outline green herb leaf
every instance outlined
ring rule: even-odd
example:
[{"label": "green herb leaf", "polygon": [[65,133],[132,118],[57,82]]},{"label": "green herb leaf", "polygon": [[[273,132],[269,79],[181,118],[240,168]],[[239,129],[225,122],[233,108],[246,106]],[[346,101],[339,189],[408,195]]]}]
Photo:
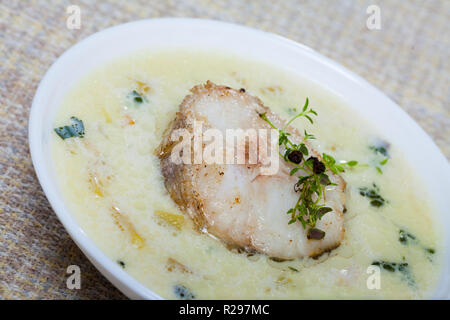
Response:
[{"label": "green herb leaf", "polygon": [[311,117],[307,115],[304,115],[306,119],[307,118],[312,125],[313,123],[313,121]]},{"label": "green herb leaf", "polygon": [[308,156],[309,154],[309,152],[305,144],[304,145],[303,143],[299,145],[299,151],[303,153],[303,155]]},{"label": "green herb leaf", "polygon": [[304,130],[304,140],[315,139],[315,136],[311,134],[308,134],[306,130]]},{"label": "green herb leaf", "polygon": [[415,245],[423,249],[428,256],[427,258],[431,261],[432,261],[432,257],[429,255],[433,255],[435,253],[435,249],[429,248],[423,245],[419,239],[414,235],[406,230],[400,229],[399,232],[399,239],[398,239],[400,243],[406,246],[411,245],[409,244]]},{"label": "green herb leaf", "polygon": [[351,167],[353,167],[357,165],[358,163],[358,161],[353,160],[348,162],[347,161],[347,165]]},{"label": "green herb leaf", "polygon": [[402,244],[406,245],[408,244],[408,240],[416,240],[416,237],[410,233],[406,232],[406,231],[401,229],[400,231],[399,229],[399,240]]},{"label": "green herb leaf", "polygon": [[372,146],[374,145],[370,146],[369,145],[369,150],[370,149],[376,153],[378,153],[386,157],[389,157],[387,149],[387,146],[382,145],[378,146]]},{"label": "green herb leaf", "polygon": [[56,128],[54,130],[58,135],[60,137],[64,140],[68,138],[77,137],[83,138],[85,134],[85,130],[83,122],[79,119],[73,116],[70,118],[73,124]]},{"label": "green herb leaf", "polygon": [[360,195],[364,197],[366,197],[370,199],[370,204],[375,207],[379,207],[383,206],[386,202],[386,201],[379,193],[379,188],[374,184],[373,183],[373,188],[363,187],[359,188]]},{"label": "green herb leaf", "polygon": [[382,174],[383,172],[380,166],[384,166],[385,165],[386,165],[389,159],[389,155],[387,150],[389,145],[387,143],[383,142],[380,144],[382,145],[374,146],[375,145],[369,146],[369,149],[373,151],[375,154],[380,155],[385,158],[381,160],[378,159],[376,160],[379,165],[376,165],[375,168],[379,174]]},{"label": "green herb leaf", "polygon": [[190,300],[195,299],[195,296],[189,289],[182,285],[175,285],[174,288],[174,292],[175,296],[179,299],[186,300]]},{"label": "green herb leaf", "polygon": [[306,100],[302,110],[302,112],[305,112],[307,109],[309,104],[309,100],[307,97]]},{"label": "green herb leaf", "polygon": [[405,262],[397,263],[399,262],[391,262],[380,260],[382,261],[376,261],[372,262],[372,265],[378,266],[384,270],[385,270],[392,273],[399,273],[402,279],[403,280],[407,282],[410,286],[414,287],[415,285],[415,281],[411,273],[409,268],[409,264]]},{"label": "green herb leaf", "polygon": [[317,215],[319,219],[319,220],[327,213],[333,211],[333,209],[329,207],[322,207],[317,210]]},{"label": "green herb leaf", "polygon": [[147,101],[147,99],[138,92],[135,90],[134,90],[129,94],[129,98],[137,105],[143,104],[142,103]]}]

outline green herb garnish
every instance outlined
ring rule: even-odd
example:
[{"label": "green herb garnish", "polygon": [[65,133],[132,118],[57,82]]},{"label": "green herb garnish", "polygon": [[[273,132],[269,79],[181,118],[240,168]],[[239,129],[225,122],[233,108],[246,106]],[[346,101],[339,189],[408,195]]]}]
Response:
[{"label": "green herb garnish", "polygon": [[376,154],[380,155],[383,157],[382,160],[378,160],[376,165],[375,166],[376,171],[381,174],[383,173],[382,168],[382,166],[386,165],[389,159],[389,155],[387,150],[388,146],[387,143],[386,145],[376,146],[369,146],[370,151],[371,150]]},{"label": "green herb garnish", "polygon": [[146,98],[141,95],[140,93],[135,90],[133,90],[129,95],[129,96],[133,101],[136,104],[142,104],[145,100],[146,102]]},{"label": "green herb garnish", "polygon": [[410,244],[416,245],[424,250],[427,257],[429,261],[432,261],[432,258],[435,253],[435,251],[433,248],[425,247],[417,237],[411,233],[400,228],[399,233],[399,242],[404,245],[407,246]]},{"label": "green herb garnish", "polygon": [[117,263],[123,268],[125,268],[126,265],[125,262],[121,261],[123,260],[118,260]]},{"label": "green herb garnish", "polygon": [[410,233],[405,231],[406,230],[399,230],[399,240],[402,244],[407,245],[409,241],[409,240],[416,241],[416,237]]},{"label": "green herb garnish", "polygon": [[185,300],[190,300],[195,299],[195,296],[189,289],[182,285],[175,285],[173,288],[175,296],[180,299]]},{"label": "green herb garnish", "polygon": [[405,262],[398,263],[394,262],[380,261],[375,261],[371,263],[373,264],[372,265],[378,266],[387,271],[392,273],[399,272],[401,276],[402,280],[406,281],[411,286],[415,286],[415,282],[412,276],[409,266],[409,264]]},{"label": "green herb garnish", "polygon": [[79,119],[73,116],[70,118],[73,124],[56,128],[53,130],[64,140],[73,137],[78,137],[83,138],[85,134],[85,130],[83,122]]},{"label": "green herb garnish", "polygon": [[384,205],[387,201],[379,194],[379,187],[374,183],[372,188],[364,187],[359,188],[359,192],[361,196],[371,199],[370,204],[375,207],[380,207]]},{"label": "green herb garnish", "polygon": [[304,173],[298,176],[298,180],[294,186],[294,190],[299,193],[299,199],[293,208],[289,209],[286,213],[290,215],[289,224],[300,222],[304,229],[308,229],[307,234],[308,239],[317,240],[322,240],[325,236],[325,232],[315,227],[317,222],[327,213],[334,209],[318,203],[325,197],[325,187],[331,185],[335,185],[324,171],[329,170],[334,173],[343,172],[345,167],[352,167],[357,165],[358,161],[351,161],[340,164],[337,164],[335,159],[329,155],[323,153],[321,162],[317,157],[312,156],[305,160],[303,159],[310,154],[304,141],[316,138],[312,134],[308,134],[305,129],[303,140],[297,144],[293,142],[289,139],[290,133],[286,131],[289,125],[295,120],[302,117],[306,118],[311,124],[313,121],[312,116],[317,116],[317,112],[309,107],[309,99],[307,98],[301,112],[290,119],[282,129],[277,128],[268,118],[265,112],[258,115],[279,133],[279,145],[284,151],[279,153],[284,160],[294,166],[290,173],[291,177],[298,172]]},{"label": "green herb garnish", "polygon": [[375,146],[371,145],[373,146],[369,146],[369,150],[370,149],[376,153],[378,153],[388,158],[389,156],[388,154],[387,147],[383,146]]}]

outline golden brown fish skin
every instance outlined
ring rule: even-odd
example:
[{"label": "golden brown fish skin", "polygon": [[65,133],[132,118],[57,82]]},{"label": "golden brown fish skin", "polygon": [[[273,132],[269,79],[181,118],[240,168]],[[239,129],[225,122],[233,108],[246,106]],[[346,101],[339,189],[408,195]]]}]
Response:
[{"label": "golden brown fish skin", "polygon": [[[192,133],[193,131],[193,123],[197,116],[193,113],[192,106],[204,95],[217,94],[220,96],[230,96],[238,98],[250,103],[257,103],[256,112],[260,114],[264,112],[276,127],[284,127],[285,121],[265,107],[260,99],[249,94],[242,90],[236,90],[229,87],[216,85],[209,81],[203,85],[197,85],[190,90],[192,94],[185,97],[175,118],[167,128],[160,146],[155,150],[160,160],[161,170],[164,180],[165,186],[169,194],[179,207],[192,218],[199,230],[203,231],[207,231],[210,226],[205,218],[204,206],[204,202],[195,188],[193,184],[193,179],[201,169],[206,168],[207,164],[176,164],[170,159],[171,151],[178,141],[171,141],[171,134],[174,130],[181,129],[186,129]],[[342,225],[340,237],[338,241],[325,247],[321,247],[310,252],[309,256],[314,257],[337,248],[344,237],[345,230]],[[250,238],[240,243],[234,243],[233,240],[225,235],[216,235],[222,240],[230,244],[245,248],[249,251],[261,251],[254,247]],[[328,172],[329,176],[333,176],[334,180],[337,182],[342,204],[346,203],[344,193],[346,184],[341,176]],[[214,164],[208,166],[216,175],[219,180],[227,166]],[[306,141],[310,154],[322,161],[322,156]],[[287,129],[295,136],[302,138],[302,136],[293,126]],[[342,210],[333,208],[339,216],[343,221],[343,215]],[[307,240],[305,241],[315,246],[319,240]],[[261,126],[270,129],[269,124],[265,123]]]}]

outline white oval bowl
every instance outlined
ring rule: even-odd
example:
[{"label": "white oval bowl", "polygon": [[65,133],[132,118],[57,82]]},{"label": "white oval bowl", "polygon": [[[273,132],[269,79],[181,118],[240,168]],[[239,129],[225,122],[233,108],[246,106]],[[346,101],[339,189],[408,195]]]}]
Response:
[{"label": "white oval bowl", "polygon": [[413,168],[418,171],[431,195],[445,230],[445,264],[437,287],[432,297],[440,299],[449,297],[450,228],[450,167],[448,162],[429,136],[396,104],[380,91],[358,76],[336,63],[303,45],[276,35],[233,24],[207,20],[174,18],[142,20],[113,27],[94,34],[75,45],[58,58],[41,81],[34,98],[29,120],[29,144],[34,167],[41,185],[53,209],[73,240],[100,272],[128,297],[140,299],[161,299],[161,297],[133,278],[102,252],[76,222],[63,200],[63,196],[57,185],[55,174],[51,164],[50,141],[53,125],[53,117],[67,91],[79,80],[94,68],[118,57],[143,49],[162,48],[189,48],[221,50],[268,63],[307,77],[328,90],[344,98],[349,106],[364,117],[376,122],[376,127],[391,138],[391,143],[396,145],[408,157]]}]

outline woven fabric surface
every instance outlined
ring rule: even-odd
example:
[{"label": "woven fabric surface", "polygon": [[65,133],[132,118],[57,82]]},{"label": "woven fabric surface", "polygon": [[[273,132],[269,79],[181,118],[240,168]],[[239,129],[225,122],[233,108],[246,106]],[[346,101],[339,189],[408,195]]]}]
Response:
[{"label": "woven fabric surface", "polygon": [[[57,57],[78,41],[93,33],[114,25],[139,19],[170,16],[216,19],[245,25],[272,32],[300,42],[335,60],[363,77],[386,93],[417,121],[434,140],[446,156],[450,159],[450,29],[450,0],[399,0],[356,1],[352,0],[242,1],[165,1],[161,0],[151,1],[24,1],[0,0],[0,233],[0,299],[121,299],[126,298],[106,280],[90,263],[76,246],[58,220],[41,189],[33,169],[28,148],[27,127],[31,102],[40,80]],[[68,290],[66,268],[70,265],[79,265],[82,272],[82,287],[78,290]],[[367,16],[366,8],[375,3],[381,10],[381,30],[369,30],[366,25]],[[78,5],[81,9],[81,28],[72,30],[66,27],[68,5]]]}]

